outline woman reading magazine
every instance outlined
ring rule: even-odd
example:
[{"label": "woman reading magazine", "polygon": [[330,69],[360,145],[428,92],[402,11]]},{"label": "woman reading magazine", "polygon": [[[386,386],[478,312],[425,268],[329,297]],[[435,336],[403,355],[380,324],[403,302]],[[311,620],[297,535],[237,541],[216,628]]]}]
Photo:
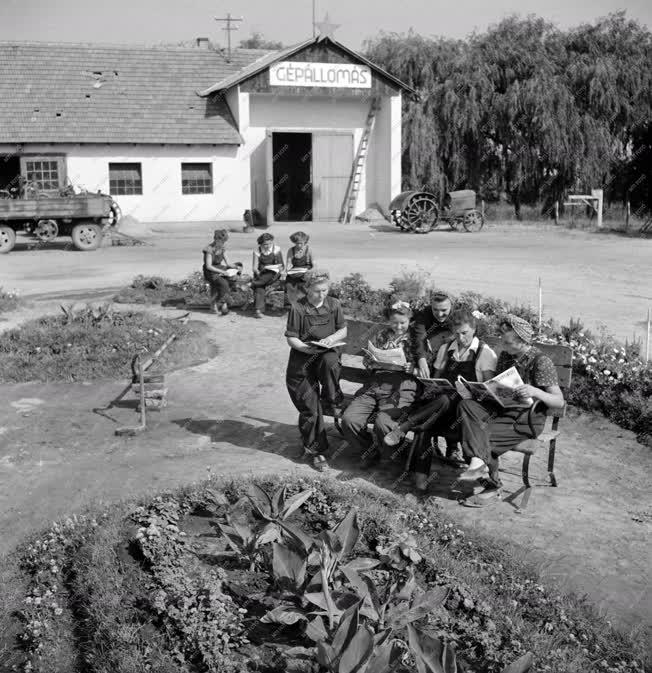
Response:
[{"label": "woman reading magazine", "polygon": [[[515,366],[524,383],[514,389],[515,399],[523,401],[523,407],[506,408],[492,401],[462,400],[458,405],[458,419],[462,436],[462,450],[470,466],[458,479],[469,481],[480,480],[483,491],[466,499],[463,504],[470,507],[485,507],[499,500],[501,483],[499,475],[499,456],[513,448],[522,441],[542,433],[545,422],[547,408],[562,408],[565,404],[562,392],[558,385],[557,372],[551,360],[532,345],[534,330],[526,320],[510,314],[500,324],[502,348],[496,368],[499,373]],[[527,420],[531,411],[532,427]],[[531,410],[530,397],[536,405]]]},{"label": "woman reading magazine", "polygon": [[[344,413],[342,419],[342,432],[349,445],[360,452],[363,466],[367,467],[380,458],[379,447],[385,435],[397,425],[397,421],[414,401],[421,388],[421,383],[412,375],[416,364],[416,350],[410,337],[408,329],[412,314],[409,304],[399,301],[392,305],[388,312],[390,326],[378,333],[370,343],[362,362],[366,368],[375,371],[373,375],[356,394],[353,400]],[[367,432],[367,425],[371,421],[374,425],[374,435]],[[389,358],[383,358],[383,351],[391,353]],[[396,358],[395,350],[399,350],[400,358]]]}]

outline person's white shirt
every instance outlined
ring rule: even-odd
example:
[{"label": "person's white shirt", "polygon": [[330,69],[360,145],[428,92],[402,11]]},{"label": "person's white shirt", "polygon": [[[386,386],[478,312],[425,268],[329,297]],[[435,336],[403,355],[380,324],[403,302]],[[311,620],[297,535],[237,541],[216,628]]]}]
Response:
[{"label": "person's white shirt", "polygon": [[[449,357],[458,362],[467,362],[473,360],[481,343],[476,335],[467,349],[460,349],[456,338],[450,343],[443,344],[438,351],[434,364],[434,370],[441,370]],[[483,373],[490,372],[492,377],[495,373],[497,362],[497,354],[485,343],[475,363],[476,382],[485,380]]]}]

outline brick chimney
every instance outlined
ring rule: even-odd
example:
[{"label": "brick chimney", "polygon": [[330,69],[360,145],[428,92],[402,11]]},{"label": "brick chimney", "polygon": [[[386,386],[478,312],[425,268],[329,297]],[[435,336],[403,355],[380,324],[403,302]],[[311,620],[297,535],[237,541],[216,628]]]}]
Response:
[{"label": "brick chimney", "polygon": [[197,37],[196,40],[196,47],[202,49],[208,49],[209,47],[209,38],[205,37]]}]

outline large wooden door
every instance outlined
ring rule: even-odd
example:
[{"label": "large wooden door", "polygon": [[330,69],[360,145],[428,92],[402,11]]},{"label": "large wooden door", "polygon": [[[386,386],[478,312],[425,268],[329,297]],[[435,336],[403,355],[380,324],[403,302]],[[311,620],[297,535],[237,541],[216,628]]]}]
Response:
[{"label": "large wooden door", "polygon": [[353,134],[323,131],[312,133],[312,175],[313,197],[313,221],[339,220],[352,168],[353,158]]}]

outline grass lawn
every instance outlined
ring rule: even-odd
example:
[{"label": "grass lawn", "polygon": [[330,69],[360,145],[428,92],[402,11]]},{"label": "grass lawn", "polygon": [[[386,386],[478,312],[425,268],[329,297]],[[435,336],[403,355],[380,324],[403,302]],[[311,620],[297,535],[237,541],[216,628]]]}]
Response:
[{"label": "grass lawn", "polygon": [[640,673],[651,669],[645,664],[643,644],[612,629],[587,602],[542,582],[536,569],[520,560],[514,550],[458,528],[434,505],[328,480],[268,477],[258,482],[213,480],[139,503],[128,503],[57,523],[22,546],[0,567],[0,653],[7,670],[87,672],[158,671],[162,673],[272,671],[353,671],[406,673],[416,670],[495,673],[527,671]]}]

